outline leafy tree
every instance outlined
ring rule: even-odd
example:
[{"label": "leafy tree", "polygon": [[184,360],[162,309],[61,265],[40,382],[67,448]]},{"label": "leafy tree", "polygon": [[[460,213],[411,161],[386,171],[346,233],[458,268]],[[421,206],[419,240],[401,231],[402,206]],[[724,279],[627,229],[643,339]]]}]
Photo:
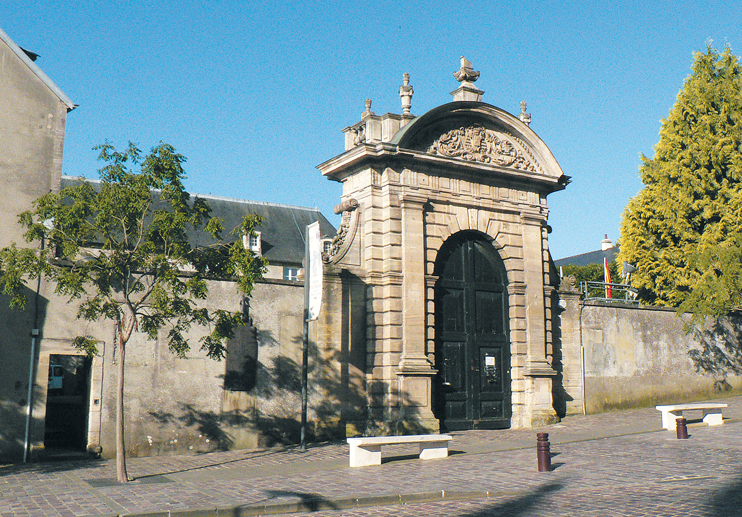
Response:
[{"label": "leafy tree", "polygon": [[638,289],[640,299],[647,303],[675,307],[692,312],[702,320],[705,315],[722,314],[741,304],[742,242],[742,67],[728,47],[721,53],[709,46],[704,53],[695,53],[691,74],[686,80],[668,117],[663,121],[654,158],[643,157],[640,172],[644,188],[626,207],[622,222],[620,259],[637,266],[631,278],[632,286]]},{"label": "leafy tree", "polygon": [[[578,286],[584,281],[597,282],[604,282],[604,266],[601,262],[582,266],[570,264],[561,267],[564,276],[574,275]],[[612,261],[608,263],[612,283],[621,283],[621,269],[616,261]]]},{"label": "leafy tree", "polygon": [[[110,144],[101,145],[99,159],[107,164],[100,170],[101,183],[95,186],[87,182],[45,195],[34,202],[33,210],[22,213],[19,219],[25,230],[25,241],[41,243],[34,247],[18,247],[15,243],[0,251],[0,290],[11,297],[11,306],[24,307],[26,300],[21,291],[24,282],[41,277],[53,283],[56,293],[79,303],[78,318],[92,321],[104,318],[115,323],[118,359],[118,376],[116,410],[117,477],[120,482],[128,481],[125,458],[123,409],[125,352],[132,334],[138,330],[154,340],[161,331],[166,331],[169,350],[183,358],[192,346],[185,335],[193,325],[205,327],[199,346],[213,359],[224,357],[226,341],[233,337],[235,328],[246,323],[244,313],[204,309],[210,279],[234,279],[237,290],[246,296],[265,271],[265,261],[243,246],[241,239],[222,239],[222,220],[210,216],[210,209],[204,200],[190,197],[183,187],[185,157],[176,153],[171,145],[160,143],[145,157],[131,142],[125,151],[119,152]],[[260,218],[256,216],[246,216],[233,235],[253,235]],[[73,343],[91,356],[97,353],[96,341],[88,336],[78,336]],[[192,245],[188,238],[198,231],[207,231],[214,244],[200,247]]]}]

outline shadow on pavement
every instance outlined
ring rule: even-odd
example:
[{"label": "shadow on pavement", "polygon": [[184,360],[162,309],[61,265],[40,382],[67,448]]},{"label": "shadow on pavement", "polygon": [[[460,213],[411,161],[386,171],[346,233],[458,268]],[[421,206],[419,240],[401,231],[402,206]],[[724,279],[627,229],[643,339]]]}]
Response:
[{"label": "shadow on pavement", "polygon": [[511,517],[523,515],[530,515],[537,505],[540,505],[546,496],[563,488],[563,484],[559,482],[554,482],[536,488],[532,493],[501,503],[494,504],[492,506],[476,512],[463,515],[462,517]]},{"label": "shadow on pavement", "polygon": [[[212,467],[221,466],[277,455],[284,455],[288,453],[301,453],[299,445],[295,446],[286,446],[269,449],[245,450],[241,452],[245,453],[239,457],[219,461],[207,462],[202,464],[179,469],[169,468],[171,469],[160,469],[163,471],[136,476],[136,479],[141,479],[149,477],[183,473],[211,468]],[[327,444],[316,445],[312,448],[318,448]],[[211,454],[216,453],[204,453],[201,457]]]},{"label": "shadow on pavement", "polygon": [[92,458],[83,460],[63,460],[15,464],[0,465],[0,477],[14,475],[29,473],[50,473],[72,471],[79,471],[89,469],[96,469],[104,467],[104,461]]},{"label": "shadow on pavement", "polygon": [[266,490],[265,493],[269,495],[271,499],[282,497],[298,497],[300,500],[300,504],[304,507],[305,511],[312,512],[323,510],[327,510],[338,509],[338,507],[331,501],[317,494],[312,493],[278,490]]},{"label": "shadow on pavement", "polygon": [[742,477],[741,477],[726,487],[714,493],[710,498],[707,504],[711,507],[705,515],[716,517],[725,517],[742,516]]}]

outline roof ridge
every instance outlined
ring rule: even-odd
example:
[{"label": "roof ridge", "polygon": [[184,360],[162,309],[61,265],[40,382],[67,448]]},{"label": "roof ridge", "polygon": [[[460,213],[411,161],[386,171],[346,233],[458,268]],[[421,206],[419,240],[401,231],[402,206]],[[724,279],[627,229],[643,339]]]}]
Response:
[{"label": "roof ridge", "polygon": [[[190,196],[206,199],[231,202],[245,204],[283,208],[320,212],[320,210],[316,207],[309,207],[261,201],[248,200],[223,196],[218,196],[214,195],[189,192]],[[83,176],[76,176],[62,175],[62,179],[73,180],[82,180],[94,183],[101,183],[101,180],[97,179],[90,179]]]}]

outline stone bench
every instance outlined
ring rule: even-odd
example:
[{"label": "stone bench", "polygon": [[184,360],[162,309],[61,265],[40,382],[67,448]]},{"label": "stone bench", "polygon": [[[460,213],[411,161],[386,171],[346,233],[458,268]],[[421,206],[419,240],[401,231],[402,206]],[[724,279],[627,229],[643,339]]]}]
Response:
[{"label": "stone bench", "polygon": [[430,435],[414,435],[346,438],[350,448],[349,460],[351,467],[357,467],[381,464],[381,447],[385,445],[391,445],[415,443],[419,444],[420,458],[425,459],[444,458],[448,456],[448,444],[453,439],[451,435],[434,434]]},{"label": "stone bench", "polygon": [[725,403],[690,403],[686,404],[664,405],[656,405],[656,409],[662,413],[662,428],[669,430],[676,430],[676,418],[683,416],[683,411],[700,410],[703,414],[703,421],[709,425],[721,425],[723,422],[722,409],[729,406]]}]

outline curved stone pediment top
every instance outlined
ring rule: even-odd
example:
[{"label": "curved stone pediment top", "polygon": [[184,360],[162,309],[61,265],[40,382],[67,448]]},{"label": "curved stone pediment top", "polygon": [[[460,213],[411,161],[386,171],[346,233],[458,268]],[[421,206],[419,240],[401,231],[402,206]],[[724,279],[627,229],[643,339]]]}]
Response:
[{"label": "curved stone pediment top", "polygon": [[398,132],[389,143],[398,145],[400,149],[408,149],[434,156],[513,169],[557,179],[565,176],[548,147],[526,123],[506,111],[486,103],[471,101],[456,101],[435,108],[417,118]]},{"label": "curved stone pediment top", "polygon": [[484,128],[481,124],[474,124],[469,126],[450,130],[439,137],[428,147],[427,153],[437,155],[488,164],[493,164],[543,174],[540,166],[524,146],[517,142],[516,136]]}]

